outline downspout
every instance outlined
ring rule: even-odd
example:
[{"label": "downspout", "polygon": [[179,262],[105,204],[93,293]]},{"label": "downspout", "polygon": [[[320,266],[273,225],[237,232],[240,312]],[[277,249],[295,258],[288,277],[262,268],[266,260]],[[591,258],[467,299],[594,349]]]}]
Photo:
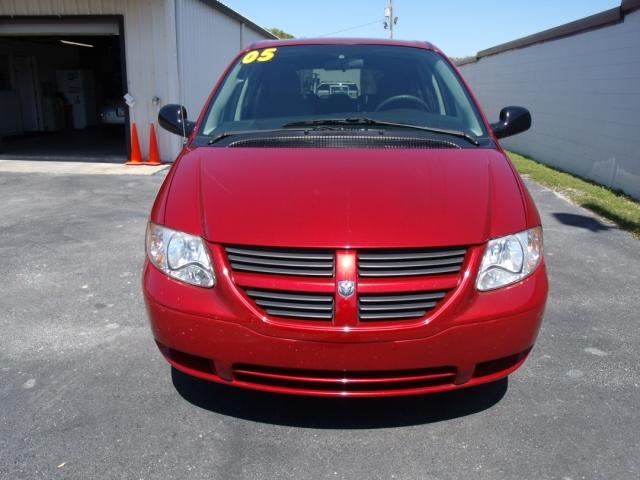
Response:
[{"label": "downspout", "polygon": [[[182,84],[183,77],[180,52],[179,31],[179,8],[177,0],[167,0],[167,11],[173,11],[173,21],[168,24],[174,30],[170,33],[174,43],[173,45],[175,54],[174,57],[173,62],[175,66],[174,73],[176,81],[173,86],[172,100],[166,103],[172,103],[177,96],[178,104],[183,105]],[[172,144],[175,151],[172,151],[170,160],[172,163],[182,147],[182,142],[172,135]]]}]

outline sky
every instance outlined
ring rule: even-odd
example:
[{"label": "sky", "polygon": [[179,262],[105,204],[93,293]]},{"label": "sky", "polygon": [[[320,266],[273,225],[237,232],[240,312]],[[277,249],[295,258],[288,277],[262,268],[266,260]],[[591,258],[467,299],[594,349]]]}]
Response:
[{"label": "sky", "polygon": [[[450,56],[457,57],[475,55],[478,51],[619,6],[621,0],[424,0],[393,0],[394,14],[398,19],[394,34],[397,39],[430,41]],[[382,25],[386,0],[222,0],[225,4],[265,28],[277,27],[298,37],[317,37],[322,36],[387,38],[389,33]]]}]

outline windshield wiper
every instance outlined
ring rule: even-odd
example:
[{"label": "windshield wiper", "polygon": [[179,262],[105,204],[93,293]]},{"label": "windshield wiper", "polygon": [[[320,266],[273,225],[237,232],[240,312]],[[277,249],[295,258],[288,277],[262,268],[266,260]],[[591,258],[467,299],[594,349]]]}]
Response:
[{"label": "windshield wiper", "polygon": [[224,131],[210,138],[207,142],[208,145],[211,145],[225,138],[232,136],[248,134],[267,133],[280,131],[284,130],[281,128],[277,129],[253,130]]},{"label": "windshield wiper", "polygon": [[[207,141],[207,145],[212,145],[222,139],[232,136],[241,135],[264,134],[275,133],[284,131],[288,130],[290,131],[294,125],[289,125],[287,124],[281,128],[271,129],[244,130],[230,131],[224,131],[212,137]],[[319,128],[325,130],[333,130],[330,125],[318,125]],[[308,126],[303,126],[302,124],[298,130],[307,131],[309,130]]]},{"label": "windshield wiper", "polygon": [[444,129],[411,124],[378,120],[366,117],[349,117],[347,118],[332,118],[290,122],[282,125],[283,128],[298,127],[342,126],[356,126],[360,125],[371,126],[385,126],[401,128],[407,128],[458,137],[464,139],[477,146],[479,145],[478,139],[473,135],[467,132],[460,130]]}]

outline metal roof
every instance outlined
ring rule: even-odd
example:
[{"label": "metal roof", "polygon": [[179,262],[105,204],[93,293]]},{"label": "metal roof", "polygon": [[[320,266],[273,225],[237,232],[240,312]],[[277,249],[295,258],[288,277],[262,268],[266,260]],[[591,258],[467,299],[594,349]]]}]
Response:
[{"label": "metal roof", "polygon": [[626,14],[636,9],[640,8],[640,0],[621,0],[620,6],[546,30],[483,50],[478,52],[475,56],[469,57],[455,63],[459,66],[478,61],[481,58],[515,49],[526,47],[536,44],[569,36],[581,33],[623,21]]},{"label": "metal roof", "polygon": [[272,33],[266,29],[258,25],[246,17],[245,17],[221,2],[216,0],[199,0],[203,3],[213,8],[218,10],[228,16],[248,26],[248,27],[261,34],[274,39],[278,38]]}]

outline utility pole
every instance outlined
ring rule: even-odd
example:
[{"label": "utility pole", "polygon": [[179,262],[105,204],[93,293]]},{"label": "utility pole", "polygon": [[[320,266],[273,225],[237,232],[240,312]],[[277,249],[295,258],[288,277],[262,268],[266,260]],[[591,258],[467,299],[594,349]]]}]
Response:
[{"label": "utility pole", "polygon": [[384,27],[385,29],[389,29],[390,37],[392,40],[394,37],[394,27],[397,23],[398,19],[399,18],[394,16],[393,9],[393,0],[389,0],[389,4],[385,8],[384,12],[385,16]]}]

